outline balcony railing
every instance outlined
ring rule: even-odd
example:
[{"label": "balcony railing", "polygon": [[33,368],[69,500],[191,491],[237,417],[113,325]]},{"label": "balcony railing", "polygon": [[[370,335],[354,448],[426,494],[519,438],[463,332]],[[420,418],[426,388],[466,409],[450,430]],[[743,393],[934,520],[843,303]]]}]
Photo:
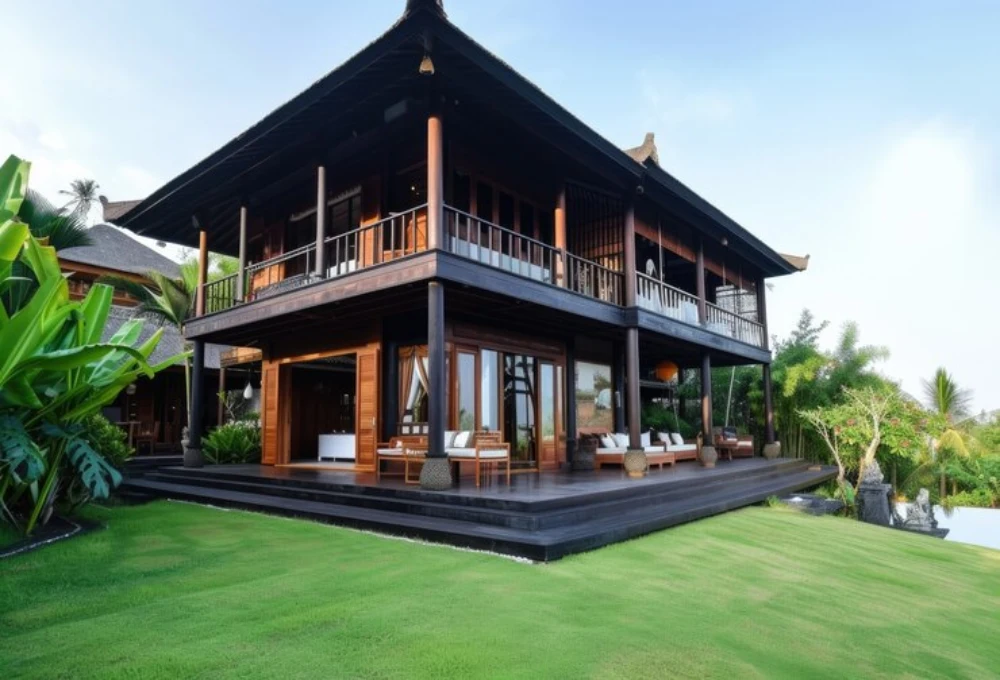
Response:
[{"label": "balcony railing", "polygon": [[[312,243],[247,267],[243,295],[237,296],[237,275],[231,275],[207,284],[205,288],[205,313],[223,311],[235,305],[240,298],[247,301],[269,297],[322,280],[340,277],[366,268],[427,251],[427,204],[348,232],[328,237],[323,244],[324,264],[322,272],[318,272],[316,243]],[[446,205],[444,211],[444,249],[450,253],[522,277],[568,290],[618,306],[624,305],[624,275],[620,272]],[[706,304],[706,320],[700,323],[697,296],[642,273],[636,272],[636,302],[640,308],[759,347],[765,347],[765,333],[763,325],[710,303]]]},{"label": "balcony railing", "polygon": [[560,256],[559,250],[542,242],[451,207],[445,207],[445,227],[446,251],[526,278],[545,283],[554,283],[555,268]]},{"label": "balcony railing", "polygon": [[694,325],[699,325],[698,300],[697,296],[669,285],[645,274],[637,273],[637,285],[636,294],[638,306],[679,321]]},{"label": "balcony railing", "polygon": [[705,329],[720,334],[760,348],[765,347],[765,331],[763,325],[755,321],[740,316],[711,303],[706,303],[706,318]]}]

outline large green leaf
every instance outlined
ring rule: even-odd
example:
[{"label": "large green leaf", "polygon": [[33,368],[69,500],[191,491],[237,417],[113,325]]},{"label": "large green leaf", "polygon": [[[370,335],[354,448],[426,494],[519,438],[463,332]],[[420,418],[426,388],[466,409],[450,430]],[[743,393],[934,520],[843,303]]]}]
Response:
[{"label": "large green leaf", "polygon": [[17,369],[20,362],[40,351],[40,340],[50,328],[50,324],[66,317],[72,309],[61,309],[59,303],[59,281],[50,279],[39,286],[29,302],[8,320],[0,330],[0,390]]},{"label": "large green leaf", "polygon": [[78,436],[69,440],[67,447],[67,454],[69,462],[76,472],[78,477],[94,499],[105,499],[109,497],[111,490],[119,485],[122,480],[121,474],[99,453],[92,448],[89,442]]},{"label": "large green leaf", "polygon": [[45,462],[41,451],[38,446],[27,433],[21,420],[11,414],[0,415],[0,461],[6,466],[15,482],[19,484],[29,484],[39,479],[45,471]]},{"label": "large green leaf", "polygon": [[0,168],[0,224],[9,220],[19,213],[23,201],[27,192],[30,169],[30,163],[11,154]]}]

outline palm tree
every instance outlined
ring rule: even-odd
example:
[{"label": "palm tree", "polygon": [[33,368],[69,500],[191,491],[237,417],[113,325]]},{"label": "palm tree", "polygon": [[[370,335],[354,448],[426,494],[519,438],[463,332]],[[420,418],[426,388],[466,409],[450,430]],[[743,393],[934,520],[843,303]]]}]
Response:
[{"label": "palm tree", "polygon": [[91,208],[99,202],[99,184],[93,179],[78,179],[71,182],[69,190],[60,190],[60,194],[71,197],[64,207],[64,210],[71,210],[71,214],[84,219],[89,215]]},{"label": "palm tree", "polygon": [[939,495],[942,500],[947,493],[946,478],[947,467],[950,462],[958,458],[968,458],[970,454],[970,438],[968,432],[956,423],[968,414],[972,400],[972,391],[959,386],[952,376],[943,367],[939,367],[931,380],[922,381],[929,408],[946,420],[948,426],[931,446],[931,462],[939,473]]},{"label": "palm tree", "polygon": [[971,406],[973,394],[969,389],[961,388],[945,368],[939,366],[932,379],[923,381],[923,386],[928,406],[932,410],[945,417],[949,423],[955,423],[968,415]]},{"label": "palm tree", "polygon": [[[78,216],[61,211],[39,193],[29,189],[19,209],[18,216],[21,221],[27,224],[32,235],[37,239],[55,248],[57,252],[69,248],[92,245],[86,225]],[[12,272],[14,279],[4,293],[5,301],[8,311],[12,312],[20,308],[30,297],[37,284],[30,269],[21,261],[13,263]]]}]

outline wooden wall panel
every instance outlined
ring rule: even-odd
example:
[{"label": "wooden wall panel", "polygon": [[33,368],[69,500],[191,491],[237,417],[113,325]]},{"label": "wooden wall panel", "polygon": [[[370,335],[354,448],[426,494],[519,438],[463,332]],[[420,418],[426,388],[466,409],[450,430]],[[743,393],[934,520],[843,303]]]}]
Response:
[{"label": "wooden wall panel", "polygon": [[261,407],[262,427],[262,464],[273,465],[277,463],[280,437],[279,432],[279,375],[280,365],[275,362],[265,361],[262,367]]},{"label": "wooden wall panel", "polygon": [[379,349],[375,347],[359,351],[357,355],[357,419],[356,426],[357,448],[357,466],[364,468],[373,468],[378,429],[379,401],[379,366],[380,362]]}]

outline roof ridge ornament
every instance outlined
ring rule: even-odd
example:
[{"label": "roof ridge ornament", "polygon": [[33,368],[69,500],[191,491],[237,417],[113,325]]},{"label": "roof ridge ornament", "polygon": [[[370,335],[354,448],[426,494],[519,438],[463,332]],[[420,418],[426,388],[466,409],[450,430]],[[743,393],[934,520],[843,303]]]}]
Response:
[{"label": "roof ridge ornament", "polygon": [[443,0],[407,0],[403,16],[404,20],[412,14],[420,10],[428,10],[445,19],[447,16],[443,7]]}]

